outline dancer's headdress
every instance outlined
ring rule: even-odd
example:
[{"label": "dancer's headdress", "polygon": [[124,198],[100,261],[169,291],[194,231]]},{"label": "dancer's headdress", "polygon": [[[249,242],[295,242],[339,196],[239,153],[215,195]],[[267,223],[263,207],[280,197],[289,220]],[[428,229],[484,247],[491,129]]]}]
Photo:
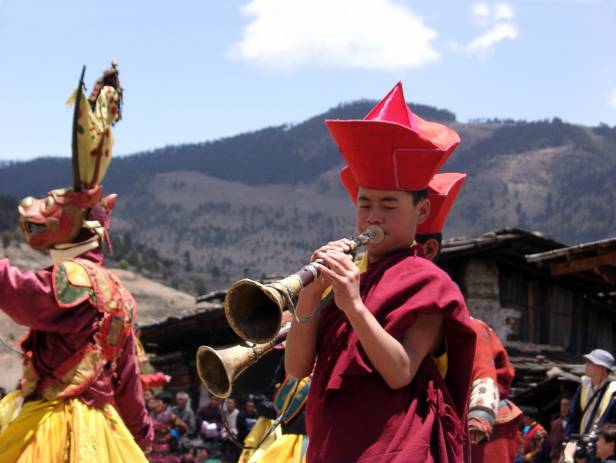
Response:
[{"label": "dancer's headdress", "polygon": [[114,142],[111,130],[112,125],[120,118],[122,94],[116,61],[97,82],[89,98],[85,97],[83,80],[86,67],[82,71],[78,86],[67,102],[68,106],[74,103],[72,149],[73,185],[71,189],[54,189],[44,198],[25,197],[19,204],[20,224],[27,242],[33,249],[44,250],[59,244],[71,243],[77,238],[82,230],[89,230],[109,245],[108,229],[111,211],[115,203],[115,194],[102,198],[102,182],[112,157],[112,147]]}]

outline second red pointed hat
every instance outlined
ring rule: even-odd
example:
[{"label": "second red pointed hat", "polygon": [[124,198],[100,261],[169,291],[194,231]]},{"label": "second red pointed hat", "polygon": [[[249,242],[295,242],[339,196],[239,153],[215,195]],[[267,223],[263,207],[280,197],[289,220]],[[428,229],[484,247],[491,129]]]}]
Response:
[{"label": "second red pointed hat", "polygon": [[458,173],[441,173],[434,176],[429,185],[428,197],[430,201],[430,213],[427,219],[422,223],[417,225],[416,234],[431,234],[442,233],[445,222],[465,181],[466,174]]}]

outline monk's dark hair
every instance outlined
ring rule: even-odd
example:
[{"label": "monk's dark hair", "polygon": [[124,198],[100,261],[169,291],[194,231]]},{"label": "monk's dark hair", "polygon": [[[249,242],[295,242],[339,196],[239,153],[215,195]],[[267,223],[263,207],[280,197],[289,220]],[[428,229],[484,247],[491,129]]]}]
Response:
[{"label": "monk's dark hair", "polygon": [[428,198],[428,190],[426,187],[426,189],[415,191],[411,191],[407,192],[411,195],[413,202],[413,204],[416,205],[424,199]]},{"label": "monk's dark hair", "polygon": [[425,244],[428,240],[433,239],[434,239],[438,242],[439,248],[440,249],[441,248],[442,240],[442,233],[433,233],[429,234],[417,234],[415,235],[415,239],[418,243],[423,244]]}]

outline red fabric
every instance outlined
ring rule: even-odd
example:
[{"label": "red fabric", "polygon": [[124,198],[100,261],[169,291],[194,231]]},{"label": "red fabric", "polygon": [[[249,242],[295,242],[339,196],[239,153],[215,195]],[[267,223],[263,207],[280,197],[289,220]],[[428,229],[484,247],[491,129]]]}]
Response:
[{"label": "red fabric", "polygon": [[448,215],[466,178],[466,174],[456,173],[441,173],[434,176],[429,185],[430,214],[427,220],[417,226],[416,234],[429,234],[442,233],[443,228]]},{"label": "red fabric", "polygon": [[[60,366],[70,357],[75,354],[91,341],[97,331],[101,313],[87,301],[73,308],[60,308],[55,301],[52,284],[52,272],[50,268],[36,272],[23,271],[11,266],[7,259],[1,259],[0,264],[0,307],[16,322],[31,328],[29,335],[23,342],[23,346],[31,355],[35,369],[41,381],[54,376]],[[122,353],[117,361],[115,373],[109,368],[105,368],[89,388],[79,394],[79,398],[88,405],[99,408],[108,403],[114,403],[127,426],[137,441],[142,447],[148,444],[152,438],[151,423],[146,411],[134,351],[134,339],[132,334],[126,339]],[[99,249],[85,254],[83,258],[102,264],[102,254]]]},{"label": "red fabric", "polygon": [[341,173],[341,179],[353,199],[357,194],[357,185],[372,189],[418,191],[427,188],[431,179],[459,144],[460,138],[456,132],[441,124],[424,120],[412,113],[406,104],[401,83],[398,83],[378,105],[362,120],[327,120],[326,125],[337,144],[348,166]]},{"label": "red fabric", "polygon": [[[501,401],[507,398],[515,372],[509,361],[508,354],[499,339],[491,328],[483,321],[476,319],[472,319],[472,326],[476,334],[477,341],[473,366],[473,381],[483,378],[492,378],[497,384]],[[495,424],[492,428],[492,432],[489,440],[478,445],[472,445],[472,463],[483,462],[513,462],[518,448],[520,436],[518,430],[520,410],[513,404],[508,401],[507,405],[499,406]]]},{"label": "red fabric", "polygon": [[493,429],[491,439],[481,444],[472,446],[472,455],[471,459],[472,463],[514,463],[519,444],[521,438],[519,430],[519,418],[507,423],[496,425]]},{"label": "red fabric", "polygon": [[169,381],[167,376],[161,372],[157,372],[153,374],[140,374],[141,383],[144,390],[149,389],[165,386]]},{"label": "red fabric", "polygon": [[483,321],[476,319],[472,319],[472,325],[477,337],[477,344],[473,366],[473,381],[482,378],[490,378],[496,381],[498,385],[499,395],[501,400],[508,397],[511,384],[515,374],[515,369],[511,366],[507,352],[499,339],[491,328]]},{"label": "red fabric", "polygon": [[564,422],[563,418],[558,418],[552,421],[548,438],[550,446],[550,463],[558,463],[563,449],[563,445],[565,433],[565,429]]},{"label": "red fabric", "polygon": [[371,364],[343,312],[331,304],[322,312],[317,339],[317,360],[306,411],[306,419],[309,441],[307,459],[308,463],[351,462],[465,462],[470,456],[465,419],[469,393],[475,341],[468,314],[461,294],[446,274],[429,261],[419,256],[416,247],[400,251],[369,265],[368,270],[361,276],[360,289],[362,300],[389,334],[398,339],[402,338],[419,314],[441,313],[447,321],[448,373],[444,381],[431,357],[425,359],[414,379],[406,388],[391,390]]}]

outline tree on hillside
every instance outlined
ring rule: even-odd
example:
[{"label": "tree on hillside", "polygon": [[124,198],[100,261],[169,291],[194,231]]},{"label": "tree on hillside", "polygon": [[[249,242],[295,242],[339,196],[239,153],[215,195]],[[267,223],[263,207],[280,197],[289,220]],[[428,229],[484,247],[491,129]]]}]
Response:
[{"label": "tree on hillside", "polygon": [[0,194],[0,231],[7,231],[15,229],[18,223],[17,200],[10,196],[6,195]]}]

